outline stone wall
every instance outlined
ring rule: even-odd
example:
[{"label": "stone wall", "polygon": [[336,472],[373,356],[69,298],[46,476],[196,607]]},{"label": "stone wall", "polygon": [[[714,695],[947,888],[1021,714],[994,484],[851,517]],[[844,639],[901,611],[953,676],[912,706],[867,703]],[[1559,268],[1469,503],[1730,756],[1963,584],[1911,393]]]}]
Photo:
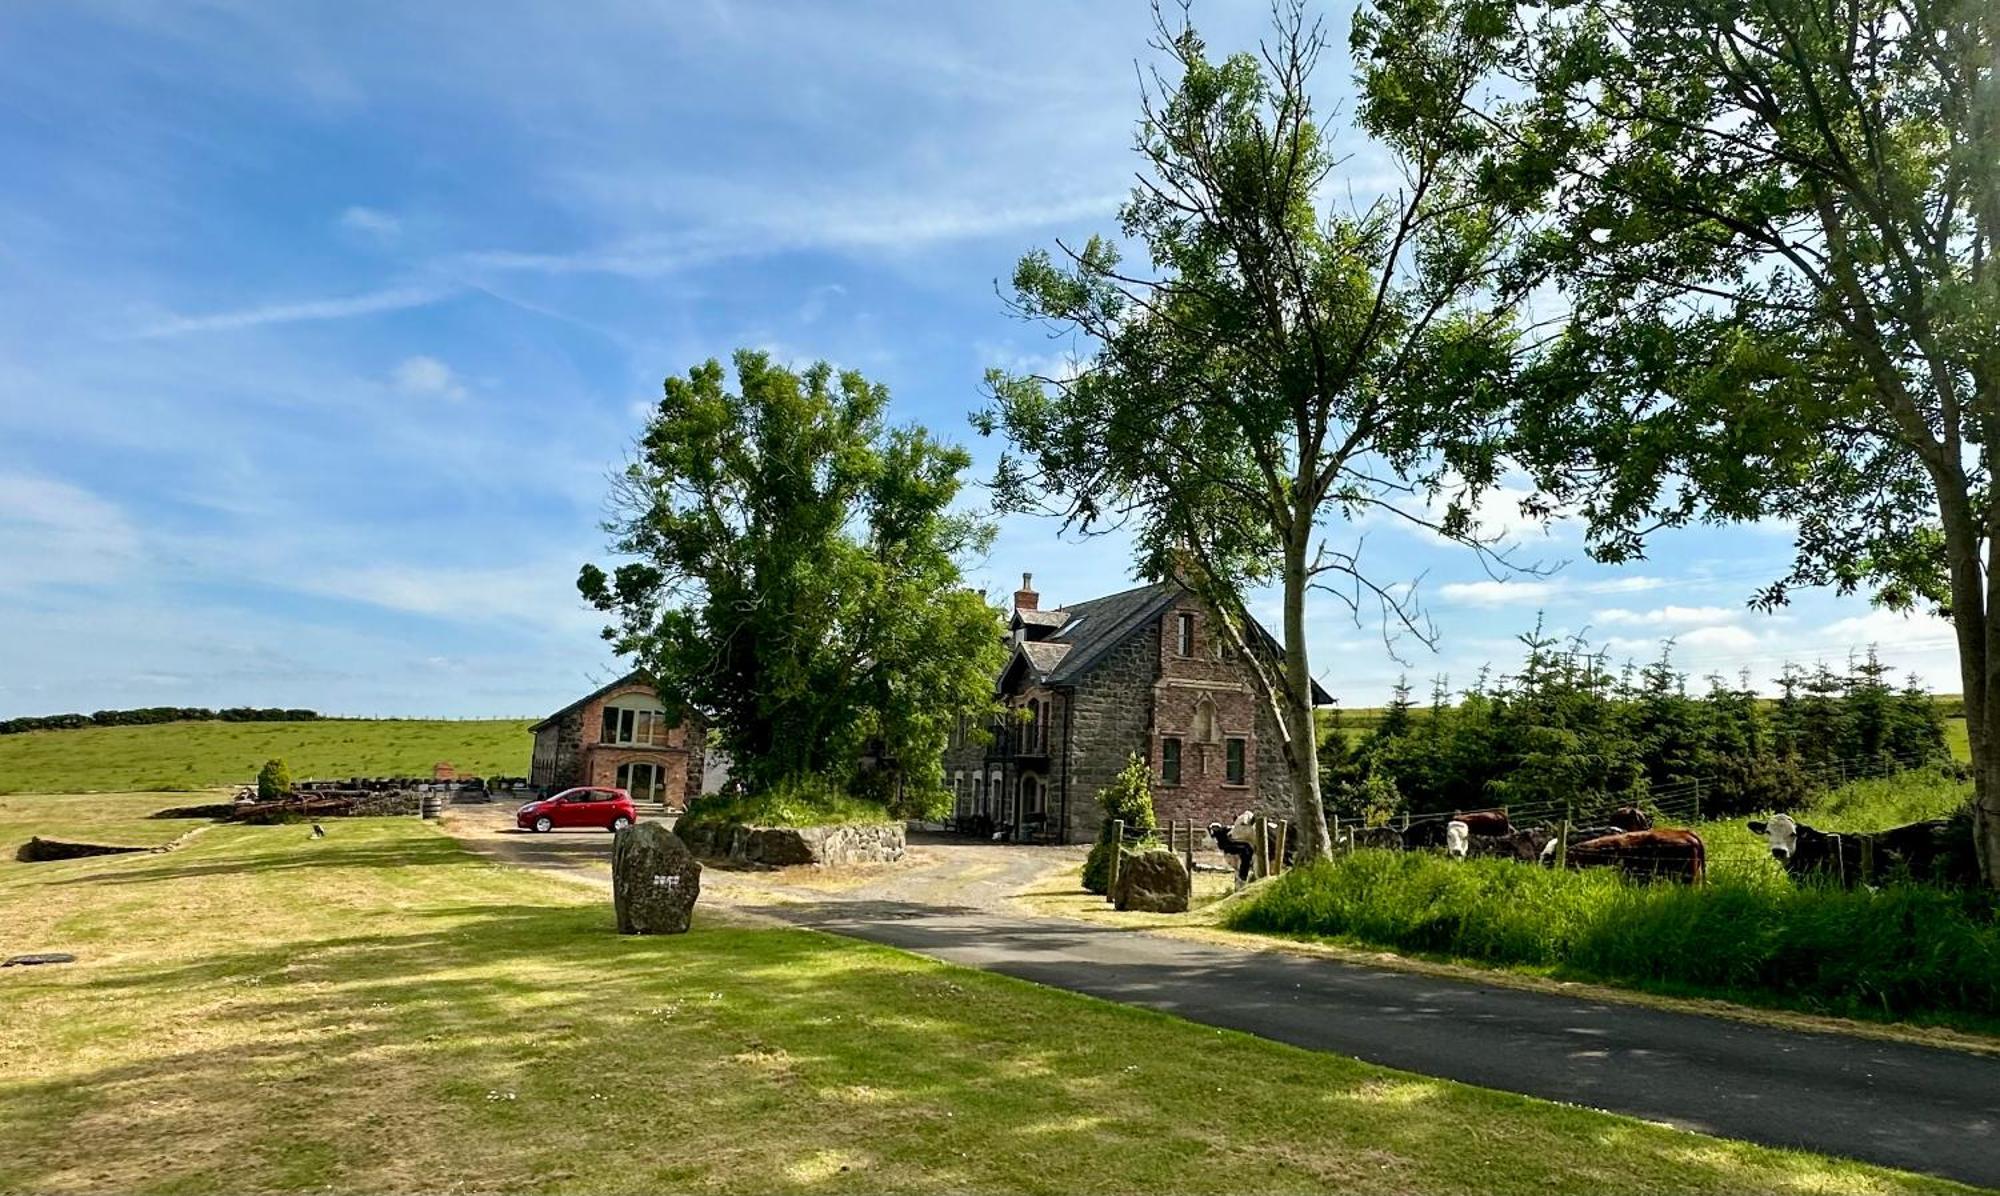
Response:
[{"label": "stone wall", "polygon": [[[1142,632],[1107,652],[1078,680],[1072,691],[1074,710],[1068,754],[1068,840],[1074,842],[1095,839],[1102,821],[1102,813],[1095,795],[1116,777],[1133,751],[1145,758],[1151,750],[1152,722],[1152,690],[1159,668],[1158,646],[1154,638]],[[1060,790],[1064,778],[1059,771],[1056,780]]]},{"label": "stone wall", "polygon": [[794,828],[764,827],[708,823],[674,828],[688,848],[699,856],[729,859],[750,864],[776,867],[810,864],[833,865],[897,862],[905,852],[905,829],[902,823],[848,824]]}]

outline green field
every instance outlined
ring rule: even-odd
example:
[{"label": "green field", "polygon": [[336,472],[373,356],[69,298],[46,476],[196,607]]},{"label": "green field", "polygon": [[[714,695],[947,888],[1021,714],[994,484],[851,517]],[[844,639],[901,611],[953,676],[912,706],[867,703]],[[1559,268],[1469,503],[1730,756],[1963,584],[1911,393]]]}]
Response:
[{"label": "green field", "polygon": [[[316,842],[300,827],[212,826],[171,854],[0,866],[0,926],[11,948],[75,951],[75,965],[2,971],[0,1191],[673,1191],[1354,1192],[1367,1193],[1962,1192],[1938,1180],[1689,1134],[1619,1117],[1409,1075],[807,931],[726,925],[705,914],[687,937],[620,938],[602,892],[478,860],[424,822],[344,819]],[[33,819],[38,798],[10,800],[11,817]]]},{"label": "green field", "polygon": [[409,775],[428,776],[436,763],[451,762],[462,775],[527,775],[532,745],[527,723],[517,720],[328,720],[299,722],[188,722],[36,732],[0,736],[0,794],[197,790],[252,781],[264,760],[285,758],[294,778]]}]

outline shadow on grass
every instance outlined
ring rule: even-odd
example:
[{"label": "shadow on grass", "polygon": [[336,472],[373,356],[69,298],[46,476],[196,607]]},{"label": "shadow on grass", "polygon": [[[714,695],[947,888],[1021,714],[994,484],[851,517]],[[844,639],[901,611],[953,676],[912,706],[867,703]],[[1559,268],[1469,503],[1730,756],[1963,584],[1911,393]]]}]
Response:
[{"label": "shadow on grass", "polygon": [[[181,916],[231,916],[196,900],[207,880],[238,872],[270,875],[262,901],[302,904],[307,924],[291,939],[113,971],[86,967],[17,985],[8,1000],[23,1027],[0,1085],[0,1123],[10,1127],[0,1190],[220,1188],[472,1189],[985,1190],[1735,1191],[1845,1185],[1871,1191],[1923,1185],[1816,1160],[1767,1156],[1578,1110],[1381,1071],[1343,1058],[1227,1035],[1152,1012],[1096,1003],[806,931],[710,928],[662,939],[616,936],[608,904],[520,904],[520,877],[483,889],[492,873],[434,837],[385,833],[298,863],[288,846],[247,838],[206,848],[245,856],[149,868],[115,883],[154,883]],[[1199,948],[1170,962],[1115,954],[1092,964],[1110,994],[1171,1009],[1218,998],[1265,1016],[1296,1014],[1300,995],[1261,983],[1269,958]],[[831,902],[812,913],[826,925],[893,922],[920,947],[946,953],[996,942],[1027,957],[1015,974],[1063,967],[1090,927],[940,917],[935,907]],[[1450,997],[1360,974],[1379,1016],[1464,1044],[1470,1019]],[[403,899],[393,869],[457,862],[465,881]],[[299,871],[338,863],[356,872],[337,879]]]}]

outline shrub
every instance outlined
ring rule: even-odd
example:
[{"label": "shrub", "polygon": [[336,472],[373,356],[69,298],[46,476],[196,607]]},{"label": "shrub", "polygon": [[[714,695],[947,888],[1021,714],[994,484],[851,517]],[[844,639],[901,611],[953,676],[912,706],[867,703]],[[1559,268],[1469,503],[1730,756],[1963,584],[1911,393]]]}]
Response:
[{"label": "shrub", "polygon": [[1560,975],[1662,990],[1745,998],[1848,1016],[2000,1018],[2000,928],[1995,925],[1994,894],[1903,884],[1849,891],[1816,884],[1796,884],[1780,875],[1727,875],[1699,887],[1631,882],[1610,871],[1561,872],[1503,861],[1449,861],[1430,855],[1363,851],[1290,871],[1229,917],[1237,929],[1315,936],[1338,936],[1381,946],[1555,970]]},{"label": "shrub", "polygon": [[684,828],[702,824],[776,826],[791,827],[848,823],[879,823],[893,820],[889,811],[882,803],[854,796],[835,781],[815,776],[798,776],[778,782],[754,794],[724,793],[698,796],[689,802],[677,825]]},{"label": "shrub", "polygon": [[1096,797],[1103,815],[1098,837],[1083,866],[1082,883],[1086,891],[1102,895],[1108,893],[1112,830],[1115,819],[1124,821],[1127,851],[1137,851],[1152,846],[1157,824],[1150,788],[1150,768],[1135,752],[1128,759],[1127,765]]},{"label": "shrub", "polygon": [[271,759],[264,764],[257,777],[258,800],[267,801],[281,800],[290,796],[293,790],[292,778],[287,765],[282,759]]}]

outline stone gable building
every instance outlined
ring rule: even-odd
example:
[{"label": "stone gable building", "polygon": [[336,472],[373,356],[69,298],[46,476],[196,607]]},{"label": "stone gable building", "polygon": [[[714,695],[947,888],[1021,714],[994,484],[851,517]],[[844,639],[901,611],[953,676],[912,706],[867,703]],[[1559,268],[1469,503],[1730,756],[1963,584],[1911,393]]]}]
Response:
[{"label": "stone gable building", "polygon": [[706,734],[698,719],[692,718],[672,724],[651,680],[634,671],[565,707],[532,727],[534,742],[529,783],[548,792],[576,786],[605,786],[626,789],[636,802],[658,801],[670,808],[684,808],[689,799],[702,793]]},{"label": "stone gable building", "polygon": [[[1246,663],[1236,658],[1205,606],[1179,583],[1158,583],[1054,609],[1042,609],[1030,575],[1024,575],[1009,627],[1014,653],[998,680],[998,693],[1007,706],[1027,713],[991,728],[989,741],[960,727],[945,752],[944,770],[959,825],[968,829],[1011,828],[1015,838],[1072,843],[1095,838],[1102,817],[1095,798],[1136,752],[1150,764],[1157,818],[1228,822],[1247,808],[1279,814],[1290,808],[1290,791],[1274,720],[1256,692]],[[1330,704],[1331,698],[1315,683],[1314,704]],[[1258,627],[1275,656],[1278,646]]]}]

